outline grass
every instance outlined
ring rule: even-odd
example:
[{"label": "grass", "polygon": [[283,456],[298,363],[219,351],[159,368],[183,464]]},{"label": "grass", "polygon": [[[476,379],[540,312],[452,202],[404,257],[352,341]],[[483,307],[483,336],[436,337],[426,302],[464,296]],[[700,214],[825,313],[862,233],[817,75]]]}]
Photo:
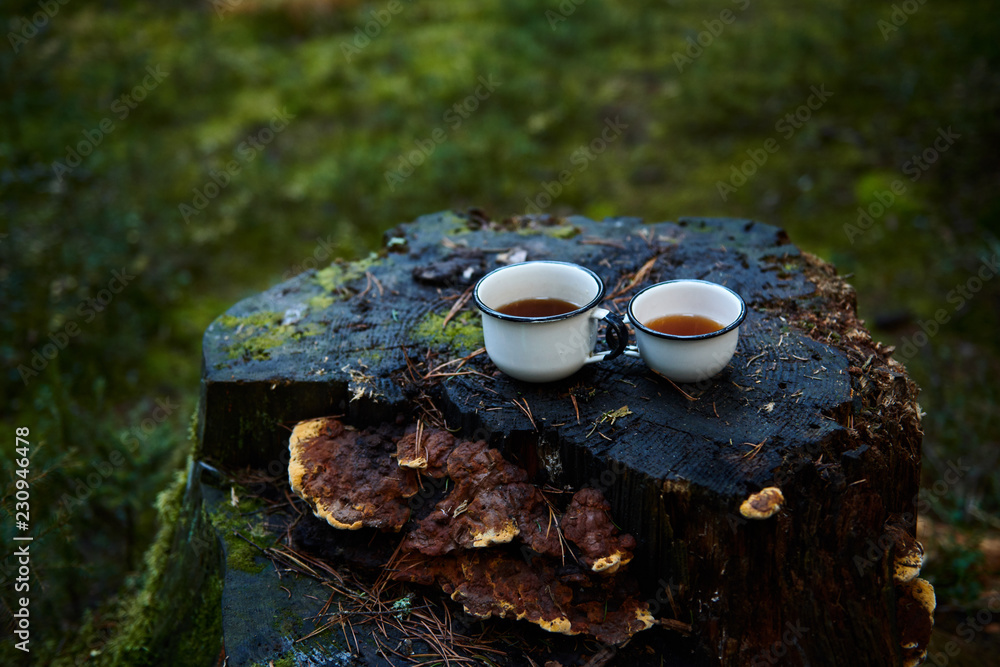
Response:
[{"label": "grass", "polygon": [[[144,554],[156,531],[155,499],[185,460],[187,423],[198,391],[201,333],[229,305],[305,269],[368,255],[393,225],[439,209],[479,206],[500,218],[538,205],[553,214],[634,215],[657,221],[686,215],[750,217],[785,227],[796,244],[835,263],[858,289],[861,311],[878,338],[895,345],[923,390],[926,488],[942,478],[951,460],[975,461],[974,470],[934,499],[933,520],[983,530],[1000,512],[998,445],[1000,286],[992,277],[970,282],[999,249],[1000,212],[994,151],[1000,140],[1000,42],[989,2],[926,3],[885,36],[878,22],[891,20],[892,3],[831,0],[801,8],[774,0],[702,3],[685,0],[629,4],[589,0],[563,16],[557,2],[405,3],[363,48],[353,41],[383,5],[331,0],[213,3],[67,3],[34,34],[25,24],[39,5],[19,0],[7,7],[7,44],[0,55],[0,291],[3,424],[31,428],[32,532],[38,541],[32,613],[50,619],[36,636],[52,655],[88,610],[97,616],[117,592],[141,587]],[[941,598],[969,604],[977,589],[965,574],[939,579]],[[13,458],[3,457],[3,514],[13,510]],[[978,560],[949,554],[955,572],[978,571]],[[948,319],[920,344],[940,310]],[[948,146],[934,142],[949,128],[957,136]],[[4,520],[1,537],[9,543],[13,522]],[[317,274],[341,281],[340,267]],[[157,401],[178,406],[165,416]],[[859,224],[859,206],[873,214]]]}]

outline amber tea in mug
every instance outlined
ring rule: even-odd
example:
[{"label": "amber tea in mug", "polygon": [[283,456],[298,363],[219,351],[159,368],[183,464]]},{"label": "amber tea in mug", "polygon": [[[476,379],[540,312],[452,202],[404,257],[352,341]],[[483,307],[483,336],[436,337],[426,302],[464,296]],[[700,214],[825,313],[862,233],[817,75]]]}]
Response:
[{"label": "amber tea in mug", "polygon": [[517,300],[499,307],[495,309],[504,314],[517,317],[529,317],[534,318],[560,315],[577,310],[580,306],[568,301],[556,298],[528,298]]},{"label": "amber tea in mug", "polygon": [[681,313],[662,316],[651,319],[643,323],[647,328],[666,334],[677,336],[698,336],[714,332],[723,329],[723,325],[712,319],[701,315],[690,313]]}]

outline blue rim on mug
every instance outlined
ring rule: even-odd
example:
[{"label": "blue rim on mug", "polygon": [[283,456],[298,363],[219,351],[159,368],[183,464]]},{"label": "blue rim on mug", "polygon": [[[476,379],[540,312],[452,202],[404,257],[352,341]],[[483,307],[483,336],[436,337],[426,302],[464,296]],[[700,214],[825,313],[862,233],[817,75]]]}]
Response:
[{"label": "blue rim on mug", "polygon": [[[736,292],[730,288],[720,284],[709,281],[696,279],[675,279],[654,284],[643,289],[631,298],[627,307],[627,315],[630,323],[645,333],[660,338],[678,340],[700,340],[720,336],[731,331],[739,326],[744,320],[747,314],[747,308],[744,299]],[[674,283],[699,283],[726,290],[735,297],[740,305],[740,312],[736,319],[719,330],[703,334],[685,336],[661,332],[647,327],[636,318],[633,312],[633,305],[636,299],[646,291],[665,285]]]},{"label": "blue rim on mug", "polygon": [[[499,319],[515,322],[532,323],[540,323],[557,321],[570,318],[588,311],[600,304],[604,297],[606,290],[605,285],[598,275],[588,268],[573,263],[551,260],[533,260],[500,267],[491,271],[480,279],[476,284],[473,295],[476,306],[483,312]],[[572,311],[556,315],[540,317],[530,317],[509,315],[498,311],[488,306],[480,299],[479,292],[482,285],[488,278],[494,274],[511,268],[528,264],[544,264],[562,265],[563,266],[582,271],[589,275],[595,282],[598,288],[597,294],[586,304]]]}]

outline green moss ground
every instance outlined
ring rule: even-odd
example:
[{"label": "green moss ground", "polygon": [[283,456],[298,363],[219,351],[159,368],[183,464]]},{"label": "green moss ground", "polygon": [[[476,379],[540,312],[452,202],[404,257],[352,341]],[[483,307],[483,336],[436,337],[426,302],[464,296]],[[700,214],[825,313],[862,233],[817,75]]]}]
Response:
[{"label": "green moss ground", "polygon": [[[46,587],[31,609],[51,622],[37,629],[41,664],[81,647],[68,641],[84,618],[112,634],[118,621],[102,613],[116,596],[134,596],[146,579],[144,554],[158,532],[154,501],[186,457],[185,417],[198,395],[201,335],[233,303],[303,271],[316,269],[313,308],[325,308],[365,275],[333,259],[366,257],[391,227],[430,211],[476,206],[501,219],[550,197],[544,213],[675,219],[683,215],[748,217],[785,227],[794,243],[835,263],[858,289],[861,312],[878,339],[893,344],[920,386],[926,436],[923,481],[935,520],[975,533],[994,530],[1000,506],[997,435],[1000,431],[1000,280],[970,282],[1000,248],[1000,198],[995,182],[1000,100],[1000,27],[988,0],[925,3],[902,24],[885,31],[894,3],[830,0],[799,6],[781,0],[623,3],[589,0],[553,24],[558,1],[412,2],[349,61],[343,51],[372,9],[362,3],[238,3],[220,15],[211,3],[125,1],[111,4],[65,3],[32,38],[0,51],[0,283],[3,422],[7,427],[30,426],[36,542]],[[74,489],[166,400],[182,406],[144,435],[122,465],[67,516],[57,511],[66,489]],[[290,334],[269,321],[258,323],[231,350],[239,358],[260,358]],[[970,605],[975,588],[966,576],[936,574],[941,602]],[[720,193],[720,186],[771,138],[779,145],[734,192]],[[860,208],[875,207],[897,179],[906,187],[860,236],[849,233]],[[12,0],[5,4],[7,34],[19,34],[39,10],[37,0]],[[815,85],[833,94],[791,133],[780,123],[805,105]],[[960,135],[926,170],[907,171],[947,127]],[[431,318],[421,324],[427,339],[472,350],[479,344],[458,329],[438,332]],[[959,555],[946,560],[974,575],[983,591],[998,589],[980,561]],[[725,8],[737,17],[699,51],[690,45]],[[959,458],[976,466],[943,495],[930,492]],[[233,160],[240,170],[187,219],[179,208],[210,192]],[[119,102],[147,78],[149,67],[167,73],[131,108]],[[240,153],[280,112],[290,120],[258,150]],[[53,358],[35,358],[72,323],[80,329]],[[481,76],[500,83],[469,112],[463,109]],[[94,303],[115,273],[133,277],[98,310]],[[53,169],[83,142],[86,155],[66,173]],[[445,135],[429,155],[414,154],[439,128]],[[602,145],[597,140],[610,122],[625,127]],[[12,458],[0,460],[4,480],[13,480]],[[401,167],[413,170],[399,183],[385,176]],[[921,342],[939,310],[946,321]],[[9,542],[15,528],[5,521],[0,538]],[[115,129],[95,135],[106,117]]]}]

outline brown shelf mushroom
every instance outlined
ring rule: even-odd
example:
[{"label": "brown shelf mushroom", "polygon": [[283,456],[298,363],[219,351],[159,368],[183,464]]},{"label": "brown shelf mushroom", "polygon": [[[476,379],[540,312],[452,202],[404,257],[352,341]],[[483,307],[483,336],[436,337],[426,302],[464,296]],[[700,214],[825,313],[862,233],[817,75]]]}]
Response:
[{"label": "brown shelf mushroom", "polygon": [[289,479],[292,490],[312,507],[314,514],[339,529],[355,530],[366,527],[397,531],[409,520],[410,511],[406,500],[418,491],[416,474],[393,464],[390,456],[395,450],[395,444],[386,434],[370,429],[362,432],[347,428],[334,418],[321,418],[299,423],[293,430],[289,443]]},{"label": "brown shelf mushroom", "polygon": [[933,614],[936,607],[936,599],[933,586],[924,579],[915,578],[897,586],[897,624],[900,629],[900,645],[903,650],[903,667],[915,667],[923,662],[926,657],[934,622]]},{"label": "brown shelf mushroom", "polygon": [[633,559],[632,551],[635,547],[635,539],[629,534],[618,535],[618,530],[610,519],[610,507],[601,492],[595,489],[585,488],[577,492],[573,497],[562,520],[562,527],[565,537],[578,546],[583,553],[585,563],[595,572],[613,573]]},{"label": "brown shelf mushroom", "polygon": [[405,540],[404,549],[414,549],[426,555],[441,555],[457,549],[481,548],[510,542],[527,528],[527,534],[522,538],[537,551],[558,551],[558,539],[552,530],[551,538],[542,535],[538,528],[546,502],[537,487],[526,482],[527,474],[524,470],[507,462],[498,452],[481,442],[461,442],[450,454],[447,461],[448,475],[455,484],[454,490],[438,503],[430,514],[418,523]]},{"label": "brown shelf mushroom", "polygon": [[905,531],[895,526],[888,526],[887,531],[894,541],[895,547],[893,565],[893,577],[895,582],[902,583],[911,581],[920,573],[924,558],[924,548],[915,538]]},{"label": "brown shelf mushroom", "polygon": [[416,470],[433,478],[443,478],[447,471],[447,461],[456,444],[456,438],[450,433],[440,429],[425,429],[421,422],[415,427],[407,430],[406,434],[397,442],[396,458],[399,466]]},{"label": "brown shelf mushroom", "polygon": [[[484,618],[494,616],[528,620],[547,630],[565,634],[588,634],[606,643],[621,643],[655,623],[646,604],[637,600],[634,583],[614,573],[631,560],[636,541],[628,534],[619,534],[609,515],[610,507],[599,490],[585,489],[576,492],[561,519],[539,488],[528,482],[528,474],[483,442],[457,441],[450,433],[417,425],[396,438],[386,429],[355,430],[330,417],[299,423],[290,438],[289,478],[293,491],[312,505],[315,514],[337,528],[399,530],[411,517],[406,499],[418,493],[420,475],[451,479],[453,489],[407,533],[390,568],[392,579],[439,586],[470,613]],[[569,542],[579,547],[585,565],[602,577],[565,562],[571,556]],[[532,550],[519,552],[505,546],[517,538]]]},{"label": "brown shelf mushroom", "polygon": [[461,551],[446,557],[416,560],[400,564],[392,574],[393,579],[430,585],[436,583],[469,613],[482,618],[494,616],[529,621],[548,631],[569,635],[588,634],[607,644],[621,644],[638,632],[652,627],[654,620],[646,604],[633,596],[616,594],[610,584],[589,602],[574,602],[579,590],[561,581],[551,564],[530,563],[508,551],[489,550],[485,551]]}]

